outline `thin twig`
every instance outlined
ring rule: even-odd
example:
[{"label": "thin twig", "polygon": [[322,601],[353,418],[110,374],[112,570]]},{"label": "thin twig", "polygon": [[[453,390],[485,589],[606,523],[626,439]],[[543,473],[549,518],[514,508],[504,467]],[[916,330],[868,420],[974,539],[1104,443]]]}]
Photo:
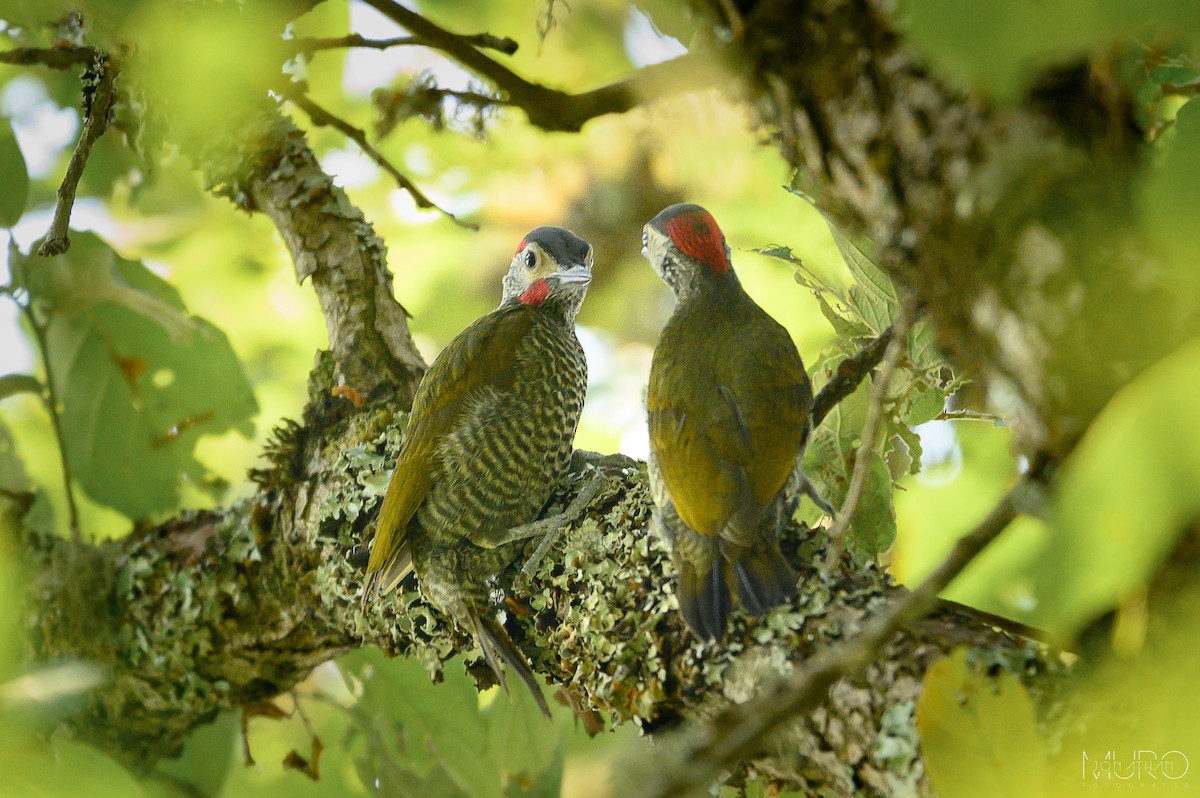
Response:
[{"label": "thin twig", "polygon": [[62,473],[67,505],[69,525],[72,541],[78,543],[82,541],[82,537],[78,511],[73,492],[71,471],[65,444],[65,440],[58,408],[58,401],[48,344],[45,332],[45,325],[40,322],[30,304],[18,302],[18,306],[28,322],[33,333],[46,374],[45,385],[45,392],[42,397],[51,419],[62,467]]},{"label": "thin twig", "polygon": [[19,65],[40,65],[55,69],[65,69],[94,62],[97,52],[91,47],[55,47],[51,48],[15,48],[11,50],[0,52],[0,63]]},{"label": "thin twig", "polygon": [[68,234],[69,224],[77,189],[93,145],[107,128],[114,95],[116,69],[109,57],[97,53],[95,64],[96,76],[94,88],[89,107],[85,102],[85,119],[82,131],[57,194],[57,204],[50,229],[37,254],[44,257],[52,257],[66,252],[70,245]]},{"label": "thin twig", "polygon": [[648,100],[714,85],[718,79],[711,65],[721,53],[686,54],[675,59],[643,68],[629,78],[581,94],[570,94],[525,79],[481,51],[471,36],[464,36],[447,31],[431,21],[391,0],[363,0],[369,5],[466,68],[489,81],[508,96],[509,103],[522,109],[532,124],[547,131],[577,132],[589,119],[608,114],[625,112]]},{"label": "thin twig", "polygon": [[922,619],[934,607],[936,597],[1017,516],[1033,483],[1042,477],[1039,465],[1010,490],[975,529],[961,539],[929,578],[863,627],[859,634],[815,656],[773,688],[742,704],[736,705],[705,725],[694,742],[690,743],[676,766],[658,769],[636,794],[644,798],[688,795],[706,788],[720,773],[762,752],[765,738],[788,720],[817,708],[835,682],[854,676],[870,664],[895,634]]},{"label": "thin twig", "polygon": [[890,330],[890,340],[885,350],[879,371],[872,386],[860,442],[846,495],[829,532],[829,543],[826,550],[825,569],[831,569],[840,558],[844,547],[844,537],[859,504],[873,457],[891,377],[907,347],[908,311],[902,306]]},{"label": "thin twig", "polygon": [[288,99],[304,111],[315,125],[333,127],[355,142],[361,150],[393,178],[401,188],[407,191],[419,208],[436,210],[455,223],[467,229],[477,230],[478,226],[461,220],[453,214],[437,205],[414,184],[411,179],[398,170],[386,157],[370,144],[364,131],[354,126],[320,106],[303,94],[296,93],[288,95]]},{"label": "thin twig", "polygon": [[[358,34],[352,34],[348,36],[320,38],[298,38],[290,40],[286,43],[300,53],[311,53],[324,50],[348,48],[387,49],[399,46],[434,46],[431,42],[419,36],[408,36],[383,39],[368,39]],[[519,45],[515,40],[507,37],[498,37],[491,34],[483,33],[461,37],[476,47],[495,50],[507,55],[511,55],[518,51]]]},{"label": "thin twig", "polygon": [[994,414],[966,409],[961,410],[951,410],[945,411],[936,416],[934,420],[950,421],[963,420],[970,420],[989,421],[997,424],[1001,421],[1000,417]]},{"label": "thin twig", "polygon": [[835,374],[815,397],[811,415],[813,428],[817,427],[834,407],[841,401],[854,392],[865,377],[880,363],[893,336],[893,328],[889,326],[885,331],[875,338],[856,354],[839,364]]}]

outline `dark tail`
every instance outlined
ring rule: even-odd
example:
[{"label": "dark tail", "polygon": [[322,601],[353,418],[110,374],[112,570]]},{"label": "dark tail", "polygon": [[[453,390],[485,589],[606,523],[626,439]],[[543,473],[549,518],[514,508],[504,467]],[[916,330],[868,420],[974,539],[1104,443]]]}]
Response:
[{"label": "dark tail", "polygon": [[774,608],[792,601],[796,594],[797,574],[785,560],[777,544],[767,543],[756,549],[740,551],[729,565],[732,569],[739,601],[749,613],[756,616],[765,614]]},{"label": "dark tail", "polygon": [[476,609],[471,607],[468,612],[486,661],[504,690],[508,692],[507,684],[500,662],[501,660],[516,672],[528,687],[543,714],[550,719],[551,714],[535,675],[524,656],[512,641],[502,626],[489,615],[480,615]]},{"label": "dark tail", "polygon": [[402,546],[395,553],[389,561],[385,563],[382,569],[369,573],[362,596],[362,603],[365,607],[377,596],[385,595],[395,589],[413,570],[411,554],[408,546]]},{"label": "dark tail", "polygon": [[679,599],[679,611],[692,633],[702,640],[720,640],[730,619],[730,614],[733,610],[733,600],[714,546],[713,557],[700,558],[700,563],[694,562],[694,558],[681,557],[678,545],[680,541],[676,538],[677,547],[672,558],[676,567],[676,594]]}]

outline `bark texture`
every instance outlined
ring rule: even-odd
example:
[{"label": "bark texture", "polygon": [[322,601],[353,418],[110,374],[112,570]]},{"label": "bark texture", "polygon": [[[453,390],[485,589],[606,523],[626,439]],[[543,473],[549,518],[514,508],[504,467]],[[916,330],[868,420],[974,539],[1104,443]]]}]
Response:
[{"label": "bark texture", "polygon": [[[1126,90],[1090,64],[1065,65],[1036,81],[1024,103],[992,108],[936,80],[895,32],[890,0],[779,0],[759,3],[695,3],[731,33],[725,54],[744,81],[740,88],[797,172],[796,181],[834,220],[878,243],[877,261],[926,310],[946,351],[1018,417],[1022,447],[1060,460],[1113,391],[1158,354],[1132,348],[1108,320],[1114,308],[1144,308],[1149,325],[1162,308],[1161,287],[1140,278],[1154,258],[1124,224],[1143,147]],[[391,287],[382,245],[357,210],[320,170],[301,133],[270,115],[209,178],[239,204],[270,216],[293,255],[299,279],[310,278],[326,314],[331,348],[317,361],[304,423],[281,427],[255,500],[217,512],[191,514],[95,547],[56,538],[29,542],[39,572],[30,622],[38,657],[87,659],[104,665],[110,678],[74,727],[79,736],[144,769],[179,750],[186,733],[223,710],[286,691],[316,665],[355,646],[373,645],[438,666],[468,641],[413,593],[363,607],[361,574],[347,556],[365,535],[399,445],[404,413],[422,369]],[[796,529],[787,553],[804,577],[796,604],[752,623],[738,617],[724,646],[699,646],[687,637],[675,611],[664,549],[645,532],[648,509],[644,468],[581,463],[559,497],[564,504],[585,479],[605,479],[605,488],[526,587],[507,590],[508,630],[535,666],[620,722],[635,719],[651,731],[715,713],[827,644],[850,635],[898,591],[880,571],[841,565],[824,578],[808,564],[821,561],[821,540],[810,530]],[[927,792],[911,711],[926,666],[959,644],[1022,675],[1037,696],[1052,692],[1054,667],[1040,649],[1005,635],[971,611],[946,607],[894,640],[862,677],[840,682],[824,707],[774,740],[753,767],[781,783],[830,794]],[[330,393],[342,384],[368,398],[362,408]]]},{"label": "bark texture", "polygon": [[[1022,448],[1062,458],[1110,396],[1136,373],[1179,343],[1182,335],[1163,321],[1173,302],[1156,275],[1155,255],[1130,227],[1146,139],[1135,123],[1133,97],[1108,63],[1070,62],[1039,75],[1020,104],[1003,108],[966,95],[936,77],[896,31],[894,0],[768,0],[748,4],[697,3],[736,37],[731,67],[745,79],[744,91],[774,135],[781,152],[797,169],[795,181],[842,230],[864,235],[878,246],[877,263],[917,299],[934,322],[940,346],[970,374],[984,378],[993,401],[1015,415]],[[1115,317],[1134,328],[1161,331],[1152,347],[1112,323]]]}]

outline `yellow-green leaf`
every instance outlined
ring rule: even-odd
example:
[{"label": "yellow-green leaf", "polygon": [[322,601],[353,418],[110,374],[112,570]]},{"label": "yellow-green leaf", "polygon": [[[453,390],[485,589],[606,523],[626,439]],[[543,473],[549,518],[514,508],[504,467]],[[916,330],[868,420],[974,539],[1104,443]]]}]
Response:
[{"label": "yellow-green leaf", "polygon": [[1036,729],[1032,704],[1024,688],[1013,674],[1005,672],[994,678],[979,674],[967,663],[967,649],[959,649],[935,663],[926,672],[922,693],[917,705],[917,727],[920,734],[924,765],[933,787],[942,798],[1035,798],[1046,795],[1046,754]]}]

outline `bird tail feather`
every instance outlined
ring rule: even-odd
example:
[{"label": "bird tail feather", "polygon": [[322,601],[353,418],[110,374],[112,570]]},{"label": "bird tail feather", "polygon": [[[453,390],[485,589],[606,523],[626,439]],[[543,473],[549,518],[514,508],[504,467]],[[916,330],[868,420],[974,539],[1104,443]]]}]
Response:
[{"label": "bird tail feather", "polygon": [[688,627],[700,638],[706,640],[719,640],[723,634],[732,610],[732,598],[720,564],[715,557],[707,561],[708,567],[697,568],[695,563],[682,557],[673,557],[676,573],[676,591],[681,613]]},{"label": "bird tail feather", "polygon": [[542,713],[549,719],[551,714],[535,675],[524,656],[512,641],[502,626],[493,618],[487,615],[481,615],[473,606],[468,613],[488,666],[496,676],[498,681],[507,693],[508,688],[501,664],[501,660],[516,672],[529,689]]},{"label": "bird tail feather", "polygon": [[753,549],[744,550],[729,564],[732,569],[739,601],[750,614],[757,616],[765,614],[776,607],[790,602],[796,595],[797,574],[785,560],[777,544],[769,543]]},{"label": "bird tail feather", "polygon": [[362,595],[364,606],[377,596],[386,595],[396,588],[413,570],[412,556],[408,546],[402,546],[395,554],[381,569],[369,574],[365,590]]}]

